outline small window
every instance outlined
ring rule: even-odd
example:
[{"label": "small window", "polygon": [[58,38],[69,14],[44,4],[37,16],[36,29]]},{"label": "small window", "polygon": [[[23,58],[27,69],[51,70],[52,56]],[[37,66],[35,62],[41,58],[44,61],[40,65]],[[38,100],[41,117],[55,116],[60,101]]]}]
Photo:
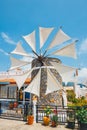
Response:
[{"label": "small window", "polygon": [[0,92],[0,98],[7,98],[7,87],[5,86],[1,86],[0,89],[1,87]]},{"label": "small window", "polygon": [[17,94],[17,87],[13,86],[11,86],[10,88],[9,86],[8,93],[8,98],[16,98]]}]

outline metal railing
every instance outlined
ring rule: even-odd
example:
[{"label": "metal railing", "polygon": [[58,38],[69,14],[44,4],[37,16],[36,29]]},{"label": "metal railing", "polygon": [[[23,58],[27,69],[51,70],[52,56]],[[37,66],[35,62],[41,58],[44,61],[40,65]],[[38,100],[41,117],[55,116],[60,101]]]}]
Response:
[{"label": "metal railing", "polygon": [[[13,119],[22,120],[27,120],[27,116],[29,112],[29,110],[33,111],[33,105],[26,101],[25,104],[21,101],[17,102],[11,101],[1,101],[0,104],[0,117],[5,118]],[[15,104],[16,103],[18,104]]]},{"label": "metal railing", "polygon": [[[10,108],[10,104],[11,102],[2,101],[1,103],[0,101],[0,117],[14,119],[27,121],[27,114],[28,116],[29,112],[32,112],[33,115],[33,103],[25,102],[25,104],[22,102],[18,102],[18,105],[16,107]],[[75,117],[76,113],[75,115],[77,109],[81,109],[78,107],[73,108],[71,107],[64,107],[52,105],[49,106],[53,112],[55,109],[57,113],[56,113],[58,117],[58,120],[59,124],[63,124],[67,123],[68,116],[69,117],[71,117],[71,115],[74,119],[75,121]],[[38,105],[37,103],[36,108],[36,115],[35,113],[36,119],[37,124],[38,122],[42,122],[43,121],[43,117],[46,115],[44,111],[44,108],[48,107],[45,105]],[[49,115],[50,119],[53,115],[53,113],[52,113]]]},{"label": "metal railing", "polygon": [[[67,118],[68,114],[67,115],[68,109],[66,106],[65,108],[57,106],[48,106],[50,107],[52,111],[54,111],[55,110],[58,117],[58,121],[61,125],[61,123],[66,123],[67,122]],[[44,108],[46,108],[46,106],[42,105],[36,105],[36,121],[37,123],[42,121],[44,116],[45,116]],[[52,113],[49,115],[50,119],[53,115],[53,112]]]}]

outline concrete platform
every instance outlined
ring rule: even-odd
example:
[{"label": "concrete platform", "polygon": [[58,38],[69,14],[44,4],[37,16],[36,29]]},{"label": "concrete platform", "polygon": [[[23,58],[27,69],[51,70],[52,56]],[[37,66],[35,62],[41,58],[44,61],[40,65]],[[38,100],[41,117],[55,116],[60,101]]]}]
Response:
[{"label": "concrete platform", "polygon": [[45,126],[40,123],[35,123],[32,125],[27,125],[27,123],[23,121],[19,121],[13,120],[4,119],[0,118],[0,130],[54,130],[52,129],[57,130],[72,130],[64,127],[66,126],[64,125],[58,125],[58,126],[54,128],[49,126]]}]

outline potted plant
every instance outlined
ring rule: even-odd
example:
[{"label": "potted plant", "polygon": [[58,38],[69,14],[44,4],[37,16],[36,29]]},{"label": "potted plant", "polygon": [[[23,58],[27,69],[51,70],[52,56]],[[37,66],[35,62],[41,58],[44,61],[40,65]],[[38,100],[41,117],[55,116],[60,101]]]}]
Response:
[{"label": "potted plant", "polygon": [[67,112],[67,127],[73,129],[75,128],[75,110],[71,109],[70,108]]},{"label": "potted plant", "polygon": [[77,109],[76,115],[79,125],[79,129],[82,130],[87,130],[87,108],[83,107],[81,107],[78,111]]},{"label": "potted plant", "polygon": [[27,117],[27,123],[30,125],[32,125],[34,121],[34,117],[31,110],[30,110]]},{"label": "potted plant", "polygon": [[58,116],[57,115],[53,115],[51,119],[51,125],[52,127],[56,127],[58,124]]},{"label": "potted plant", "polygon": [[49,125],[50,120],[49,113],[50,115],[52,111],[50,107],[48,105],[44,110],[45,116],[43,118],[43,124],[47,126],[48,125]]},{"label": "potted plant", "polygon": [[51,125],[52,127],[56,127],[58,124],[58,114],[56,110],[53,110],[53,116],[51,118]]}]

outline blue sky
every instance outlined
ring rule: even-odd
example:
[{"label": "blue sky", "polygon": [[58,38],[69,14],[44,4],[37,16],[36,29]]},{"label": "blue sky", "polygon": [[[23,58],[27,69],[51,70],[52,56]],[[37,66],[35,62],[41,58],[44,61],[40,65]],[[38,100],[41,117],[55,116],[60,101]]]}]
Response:
[{"label": "blue sky", "polygon": [[15,48],[17,43],[18,43],[20,40],[25,48],[26,48],[26,44],[23,39],[22,36],[30,33],[35,29],[36,29],[40,26],[45,27],[53,27],[58,28],[61,26],[63,27],[62,30],[74,39],[78,39],[79,41],[76,45],[77,54],[77,58],[76,60],[71,58],[62,58],[62,60],[64,64],[80,68],[87,68],[87,0],[41,0],[0,0],[0,71],[5,71],[9,69],[10,65],[10,58],[8,54],[10,52]]}]

